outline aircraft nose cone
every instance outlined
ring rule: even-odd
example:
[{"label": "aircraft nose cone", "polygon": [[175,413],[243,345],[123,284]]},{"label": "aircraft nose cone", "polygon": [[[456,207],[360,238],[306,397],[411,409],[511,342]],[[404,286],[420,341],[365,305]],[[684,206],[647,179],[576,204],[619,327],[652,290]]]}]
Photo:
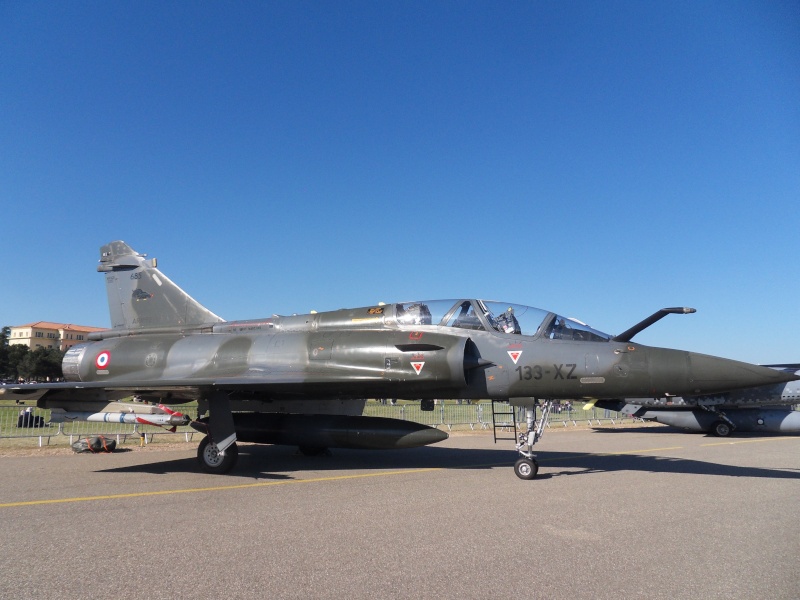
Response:
[{"label": "aircraft nose cone", "polygon": [[710,393],[786,382],[798,379],[794,374],[776,370],[748,363],[690,352],[688,355],[690,384],[696,386],[694,393]]}]

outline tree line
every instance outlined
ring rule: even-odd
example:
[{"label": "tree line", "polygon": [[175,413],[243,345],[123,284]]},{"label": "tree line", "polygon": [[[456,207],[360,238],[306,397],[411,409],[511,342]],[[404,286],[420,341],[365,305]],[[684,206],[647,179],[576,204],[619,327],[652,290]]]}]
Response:
[{"label": "tree line", "polygon": [[29,347],[22,345],[9,345],[10,327],[6,326],[0,330],[0,379],[4,381],[55,381],[62,377],[61,363],[65,353],[56,348],[38,348],[32,351]]}]

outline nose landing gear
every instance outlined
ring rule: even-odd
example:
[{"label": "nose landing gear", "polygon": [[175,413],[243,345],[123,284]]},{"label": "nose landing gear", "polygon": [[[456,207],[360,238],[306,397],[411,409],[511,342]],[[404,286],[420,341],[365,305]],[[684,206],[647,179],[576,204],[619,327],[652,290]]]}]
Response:
[{"label": "nose landing gear", "polygon": [[527,432],[519,433],[516,448],[520,455],[514,466],[515,473],[520,479],[531,480],[535,478],[538,472],[539,464],[532,450],[534,445],[541,439],[548,421],[553,402],[552,400],[547,400],[542,405],[542,415],[537,423],[536,418],[536,404],[526,406],[526,416]]}]

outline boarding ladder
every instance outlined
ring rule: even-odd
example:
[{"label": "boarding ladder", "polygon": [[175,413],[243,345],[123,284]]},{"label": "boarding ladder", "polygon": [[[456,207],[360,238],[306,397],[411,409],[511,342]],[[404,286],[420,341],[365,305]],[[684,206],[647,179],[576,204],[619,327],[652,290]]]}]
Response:
[{"label": "boarding ladder", "polygon": [[[499,440],[517,440],[517,431],[515,413],[515,408],[510,404],[508,400],[492,400],[491,404],[492,410],[493,433],[495,443]],[[498,437],[498,430],[500,430],[502,435],[507,430],[512,430],[513,437]]]}]

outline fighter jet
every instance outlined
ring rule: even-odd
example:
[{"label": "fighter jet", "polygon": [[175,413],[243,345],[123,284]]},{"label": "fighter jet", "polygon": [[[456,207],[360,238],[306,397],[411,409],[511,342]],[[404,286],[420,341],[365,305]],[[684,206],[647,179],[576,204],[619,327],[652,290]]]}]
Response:
[{"label": "fighter jet", "polygon": [[[786,383],[735,390],[726,393],[696,396],[651,398],[630,398],[623,400],[599,400],[594,404],[599,407],[617,411],[647,420],[651,420],[693,432],[706,432],[719,437],[730,436],[734,431],[768,433],[800,433],[800,411],[793,410],[791,406],[800,404],[800,382],[791,381]],[[768,365],[789,374],[800,375],[800,365],[794,364]]]},{"label": "fighter jet", "polygon": [[[686,351],[649,347],[632,342],[633,335],[668,314],[695,312],[691,309],[663,309],[616,337],[554,312],[521,305],[472,299],[397,302],[326,312],[226,322],[192,298],[158,269],[157,262],[119,240],[101,247],[98,270],[105,276],[112,328],[89,335],[89,342],[69,348],[61,365],[66,382],[0,387],[0,393],[37,398],[37,405],[74,418],[104,419],[119,410],[116,401],[131,396],[150,403],[173,405],[197,400],[199,417],[190,424],[205,435],[196,453],[202,471],[225,474],[235,466],[238,454],[237,442],[297,445],[310,455],[328,448],[392,448],[425,445],[446,439],[445,432],[405,421],[361,416],[367,398],[419,399],[429,409],[435,398],[478,399],[607,399],[712,395],[799,379],[794,373]],[[527,402],[528,433],[520,434],[515,472],[522,479],[533,479],[539,467],[532,449],[542,432],[534,427],[535,409]],[[186,416],[161,412],[158,418],[174,425]]]}]

